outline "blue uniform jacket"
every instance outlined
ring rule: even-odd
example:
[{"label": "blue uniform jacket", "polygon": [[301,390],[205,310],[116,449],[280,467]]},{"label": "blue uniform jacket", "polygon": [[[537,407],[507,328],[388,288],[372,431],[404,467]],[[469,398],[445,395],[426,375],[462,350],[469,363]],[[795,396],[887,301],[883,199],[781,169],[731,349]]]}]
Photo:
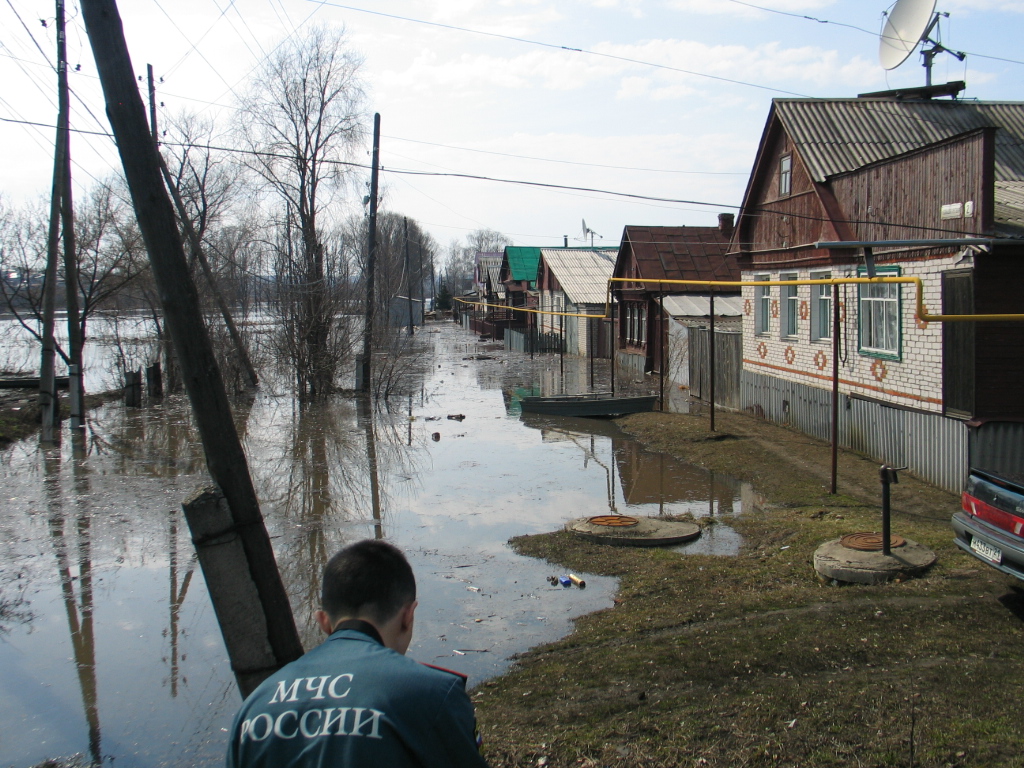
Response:
[{"label": "blue uniform jacket", "polygon": [[473,707],[465,690],[465,678],[453,672],[423,665],[383,646],[375,636],[356,629],[339,628],[322,644],[268,678],[246,699],[233,724],[227,758],[227,768],[335,767],[428,768],[487,768],[478,750]]}]

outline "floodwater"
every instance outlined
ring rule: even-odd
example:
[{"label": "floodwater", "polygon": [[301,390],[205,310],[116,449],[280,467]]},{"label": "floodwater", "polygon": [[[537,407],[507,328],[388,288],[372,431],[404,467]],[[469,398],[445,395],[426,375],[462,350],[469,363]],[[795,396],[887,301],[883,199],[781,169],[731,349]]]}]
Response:
[{"label": "floodwater", "polygon": [[[574,517],[615,513],[716,515],[723,520],[679,552],[734,555],[740,543],[727,520],[752,498],[749,488],[639,447],[608,421],[552,418],[520,420],[518,396],[584,390],[592,372],[586,361],[500,352],[450,324],[424,328],[425,370],[420,391],[374,414],[343,397],[301,411],[290,397],[268,393],[235,404],[235,414],[284,580],[306,648],[320,642],[310,617],[316,606],[319,571],[337,548],[361,538],[383,536],[405,549],[418,577],[420,605],[411,657],[468,673],[471,685],[507,670],[514,654],[567,634],[576,616],[610,606],[616,580],[584,573],[587,589],[551,587],[546,578],[563,572],[542,561],[517,556],[506,545],[511,536],[555,530]],[[226,731],[240,700],[180,509],[180,501],[204,482],[202,451],[183,399],[170,398],[160,405],[132,411],[113,403],[92,413],[86,437],[43,452],[32,439],[0,451],[0,723],[0,764],[22,766],[75,757],[82,765],[116,761],[119,766],[221,765]]]}]

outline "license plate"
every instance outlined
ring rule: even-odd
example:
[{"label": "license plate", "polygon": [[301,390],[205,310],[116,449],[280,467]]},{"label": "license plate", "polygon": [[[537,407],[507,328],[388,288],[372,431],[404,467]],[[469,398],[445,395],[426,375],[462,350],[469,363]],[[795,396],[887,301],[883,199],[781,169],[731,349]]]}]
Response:
[{"label": "license plate", "polygon": [[972,550],[984,558],[994,563],[1001,563],[1002,554],[1000,550],[982,541],[975,537],[973,537],[970,545]]}]

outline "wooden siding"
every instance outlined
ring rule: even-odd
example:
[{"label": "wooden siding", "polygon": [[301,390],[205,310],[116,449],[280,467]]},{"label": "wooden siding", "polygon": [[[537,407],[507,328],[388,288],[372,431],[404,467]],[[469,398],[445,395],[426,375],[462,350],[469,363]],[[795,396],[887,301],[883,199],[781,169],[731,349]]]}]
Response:
[{"label": "wooden siding", "polygon": [[[765,157],[761,176],[754,181],[751,191],[752,209],[743,213],[740,246],[746,253],[753,253],[753,264],[759,268],[788,261],[797,256],[804,258],[814,254],[787,252],[781,250],[830,238],[833,234],[826,210],[802,161],[785,132],[781,130],[773,133],[777,138]],[[789,153],[793,156],[791,193],[785,197],[779,194],[779,170],[781,158]],[[827,253],[820,256],[825,260]]]},{"label": "wooden siding", "polygon": [[[886,240],[950,237],[985,233],[985,222],[991,220],[991,194],[986,195],[984,179],[990,174],[991,152],[989,145],[995,145],[994,129],[985,129],[835,178],[830,185],[846,218],[852,221],[858,240]],[[942,205],[973,202],[975,210],[973,217],[942,220],[941,212]]]}]

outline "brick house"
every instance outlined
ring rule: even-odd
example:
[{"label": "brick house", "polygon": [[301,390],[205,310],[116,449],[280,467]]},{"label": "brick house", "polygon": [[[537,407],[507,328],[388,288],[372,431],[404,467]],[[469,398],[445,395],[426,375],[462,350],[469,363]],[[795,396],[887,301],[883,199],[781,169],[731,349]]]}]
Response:
[{"label": "brick house", "polygon": [[[854,99],[776,99],[769,114],[746,191],[731,251],[740,258],[743,281],[865,277],[872,259],[878,276],[919,277],[927,314],[1024,313],[1024,132],[1024,104],[893,98],[883,94]],[[840,290],[839,442],[895,466],[906,466],[926,480],[959,492],[967,469],[968,420],[1024,420],[1024,401],[1015,391],[1024,373],[1024,324],[1011,322],[923,322],[915,316],[916,287],[912,284],[841,285]],[[833,354],[831,286],[752,286],[743,290],[743,358],[741,404],[747,409],[829,440]]]}]

